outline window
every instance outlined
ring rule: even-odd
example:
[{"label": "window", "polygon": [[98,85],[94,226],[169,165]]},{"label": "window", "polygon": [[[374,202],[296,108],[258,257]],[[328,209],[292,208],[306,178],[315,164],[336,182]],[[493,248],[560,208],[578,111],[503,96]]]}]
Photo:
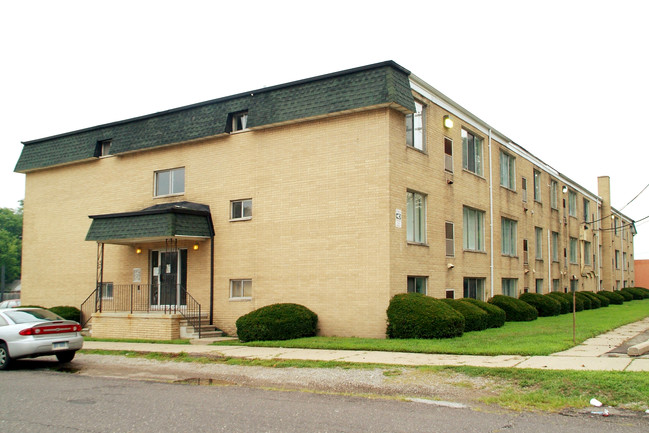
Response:
[{"label": "window", "polygon": [[231,201],[231,220],[246,220],[252,218],[252,199],[247,199],[245,200],[239,200]]},{"label": "window", "polygon": [[538,202],[541,202],[541,172],[536,170],[534,170],[534,200]]},{"label": "window", "polygon": [[503,278],[502,281],[502,293],[503,295],[512,297],[516,298],[518,297],[517,288],[517,279],[507,278]]},{"label": "window", "polygon": [[482,167],[482,139],[463,129],[461,131],[463,151],[463,168],[478,175],[482,176],[483,172]]},{"label": "window", "polygon": [[484,300],[484,294],[485,278],[464,278],[463,286],[463,298],[471,298],[479,300]]},{"label": "window", "polygon": [[454,257],[454,224],[451,222],[446,222],[445,225],[446,247],[446,257]]},{"label": "window", "polygon": [[616,269],[620,269],[620,254],[619,250],[615,250],[615,267]]},{"label": "window", "polygon": [[527,180],[524,176],[522,179],[522,198],[523,202],[527,202]]},{"label": "window", "polygon": [[453,168],[453,144],[451,139],[446,137],[444,137],[444,141],[445,163],[445,170],[452,173],[454,171]]},{"label": "window", "polygon": [[622,268],[628,270],[627,253],[625,252],[623,252],[622,263]]},{"label": "window", "polygon": [[536,279],[536,293],[541,294],[543,294],[543,279]]},{"label": "window", "polygon": [[420,101],[415,101],[416,113],[406,115],[406,145],[425,152],[424,120],[425,118],[425,107]]},{"label": "window", "polygon": [[560,280],[558,279],[553,279],[552,282],[552,292],[559,292],[560,290]]},{"label": "window", "polygon": [[463,210],[463,245],[464,249],[474,251],[484,251],[484,212],[472,208],[464,207]]},{"label": "window", "polygon": [[535,227],[535,256],[536,260],[542,260],[543,258],[542,240],[543,238],[543,229],[539,227]]},{"label": "window", "polygon": [[591,258],[592,260],[591,251],[591,242],[587,241],[584,241],[584,264],[589,266],[592,265]]},{"label": "window", "polygon": [[557,181],[553,180],[551,180],[550,192],[551,194],[551,205],[552,209],[558,209],[558,185]]},{"label": "window", "polygon": [[98,157],[102,157],[110,155],[110,149],[112,142],[112,140],[101,140],[103,141],[98,141],[97,144],[95,151],[95,156]]},{"label": "window", "polygon": [[523,239],[523,262],[525,265],[529,264],[529,256],[528,241],[527,239]]},{"label": "window", "polygon": [[247,129],[247,125],[248,111],[241,112],[232,114],[231,132],[241,131]]},{"label": "window", "polygon": [[515,190],[515,158],[507,153],[501,151],[500,156],[500,185],[513,190]]},{"label": "window", "polygon": [[589,207],[589,202],[585,197],[583,200],[583,220],[586,222],[590,221],[589,220],[589,212],[590,214]]},{"label": "window", "polygon": [[252,279],[237,279],[235,280],[230,280],[230,299],[248,299],[252,297]]},{"label": "window", "polygon": [[557,232],[552,232],[551,236],[552,250],[552,261],[554,262],[558,262],[559,260],[559,246],[558,248],[559,240],[559,233]]},{"label": "window", "polygon": [[426,241],[426,196],[422,194],[414,192],[407,192],[407,241],[424,244]]},{"label": "window", "polygon": [[108,298],[113,298],[114,288],[113,282],[103,282],[101,288],[102,292],[101,293],[101,297],[105,299]]},{"label": "window", "polygon": [[517,230],[517,222],[506,218],[501,218],[501,251],[503,255],[516,256]]},{"label": "window", "polygon": [[603,266],[602,257],[602,245],[598,246],[598,254],[600,258],[599,263],[600,268],[604,267]]},{"label": "window", "polygon": [[447,289],[445,295],[446,299],[453,299],[455,298],[455,294],[453,289]]},{"label": "window", "polygon": [[168,170],[164,170],[155,172],[155,190],[154,194],[156,197],[179,194],[183,194],[185,190],[185,167],[177,168]]},{"label": "window", "polygon": [[578,241],[576,238],[570,237],[569,242],[569,250],[570,258],[569,256],[570,262],[571,264],[575,264],[578,263]]},{"label": "window", "polygon": [[408,276],[407,281],[407,293],[419,293],[425,295],[427,294],[427,277],[413,276]]},{"label": "window", "polygon": [[569,216],[576,217],[577,215],[577,193],[571,190],[569,192]]}]

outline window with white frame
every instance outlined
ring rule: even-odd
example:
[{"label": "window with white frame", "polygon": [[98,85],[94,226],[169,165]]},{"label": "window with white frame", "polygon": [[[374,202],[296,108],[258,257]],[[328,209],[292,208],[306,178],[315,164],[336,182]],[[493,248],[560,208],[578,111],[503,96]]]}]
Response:
[{"label": "window with white frame", "polygon": [[465,250],[474,251],[484,251],[484,212],[476,209],[470,208],[465,206],[463,209],[463,246]]},{"label": "window with white frame", "polygon": [[184,194],[185,190],[185,168],[183,167],[171,169],[156,171],[154,178],[154,184],[155,188],[154,195],[156,197]]},{"label": "window with white frame", "polygon": [[509,189],[515,190],[515,181],[516,177],[515,172],[515,158],[511,155],[507,153],[501,151],[500,156],[500,185]]},{"label": "window with white frame", "polygon": [[99,157],[103,157],[111,155],[110,154],[110,149],[112,142],[113,141],[109,139],[107,140],[102,140],[97,142],[97,146],[95,152],[95,156]]},{"label": "window with white frame", "polygon": [[583,219],[586,223],[587,222],[589,221],[590,207],[590,201],[585,198],[583,198]]},{"label": "window with white frame", "polygon": [[551,235],[551,247],[552,261],[554,262],[558,262],[559,260],[559,233],[557,232],[552,232]]},{"label": "window with white frame", "polygon": [[616,269],[620,269],[620,252],[619,250],[615,250],[615,267]]},{"label": "window with white frame", "polygon": [[461,132],[463,151],[463,168],[480,176],[483,174],[482,161],[482,138],[481,138],[462,128]]},{"label": "window with white frame", "polygon": [[557,181],[553,180],[551,180],[550,190],[551,200],[551,208],[554,209],[558,209],[558,185]]},{"label": "window with white frame", "polygon": [[575,191],[570,190],[568,194],[569,202],[569,216],[576,217],[577,217],[577,195]]},{"label": "window with white frame", "polygon": [[628,270],[627,253],[625,252],[623,252],[622,263],[622,268]]},{"label": "window with white frame", "polygon": [[518,297],[517,284],[518,280],[513,278],[502,278],[501,284],[502,286],[502,295],[508,296],[516,298]]},{"label": "window with white frame", "polygon": [[543,260],[543,250],[542,246],[543,242],[542,243],[543,237],[543,229],[539,227],[535,227],[535,259],[538,260]]},{"label": "window with white frame", "polygon": [[541,294],[543,294],[543,279],[536,279],[535,284],[536,282],[536,288],[535,286],[536,292],[536,293]]},{"label": "window with white frame", "polygon": [[523,202],[527,202],[527,179],[524,177],[522,177],[522,200]]},{"label": "window with white frame", "polygon": [[252,297],[252,279],[234,279],[230,281],[230,299],[248,299]]},{"label": "window with white frame", "polygon": [[572,264],[577,264],[578,262],[578,242],[577,238],[571,237],[570,236],[569,243],[569,253],[570,257],[569,257],[571,265]]},{"label": "window with white frame", "polygon": [[425,295],[427,294],[427,283],[428,277],[420,276],[407,276],[407,293],[419,293]]},{"label": "window with white frame", "polygon": [[541,202],[541,172],[537,170],[534,170],[534,200],[538,202]]},{"label": "window with white frame", "polygon": [[425,136],[424,132],[425,122],[425,105],[419,101],[415,101],[415,107],[416,109],[415,113],[406,115],[405,122],[406,120],[406,145],[422,151],[425,151]]},{"label": "window with white frame", "polygon": [[420,193],[408,191],[407,194],[407,241],[424,244],[426,243],[426,196]]},{"label": "window with white frame", "polygon": [[233,132],[247,130],[248,111],[241,112],[232,114],[232,118],[231,131]]},{"label": "window with white frame", "polygon": [[237,200],[231,201],[231,213],[230,220],[247,220],[252,218],[252,199],[246,199],[244,200]]},{"label": "window with white frame", "polygon": [[453,289],[446,289],[445,296],[446,299],[454,299],[455,297],[455,290]]},{"label": "window with white frame", "polygon": [[592,265],[591,246],[591,242],[587,241],[584,241],[584,264],[589,266]]},{"label": "window with white frame", "polygon": [[516,256],[517,252],[516,243],[517,245],[517,222],[513,220],[503,217],[501,220],[501,251],[503,255],[512,256]]},{"label": "window with white frame", "polygon": [[101,288],[102,292],[101,297],[105,299],[108,298],[113,298],[114,286],[113,282],[103,282]]},{"label": "window with white frame", "polygon": [[444,142],[445,164],[445,170],[448,172],[453,173],[453,143],[451,139],[447,137],[444,137]]},{"label": "window with white frame", "polygon": [[445,225],[446,248],[446,257],[452,257],[455,255],[454,248],[454,224],[451,222],[446,222]]},{"label": "window with white frame", "polygon": [[464,278],[463,283],[463,298],[471,298],[479,300],[484,300],[484,296],[485,278]]}]

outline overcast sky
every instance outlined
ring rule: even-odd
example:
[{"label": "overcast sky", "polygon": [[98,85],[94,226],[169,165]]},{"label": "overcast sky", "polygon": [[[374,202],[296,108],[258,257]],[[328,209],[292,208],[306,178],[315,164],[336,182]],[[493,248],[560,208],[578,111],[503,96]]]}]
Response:
[{"label": "overcast sky", "polygon": [[[16,207],[24,195],[24,175],[12,173],[22,148],[21,142],[242,92],[386,60],[394,60],[559,171],[596,194],[598,175],[611,176],[612,205],[636,221],[649,216],[649,189],[624,208],[649,183],[647,123],[649,116],[649,0],[585,1],[445,1],[371,2],[338,1],[316,2],[260,1],[102,1],[4,1],[0,7],[0,39],[1,43],[0,92],[0,207]],[[637,223],[635,259],[649,259],[649,219]]]}]

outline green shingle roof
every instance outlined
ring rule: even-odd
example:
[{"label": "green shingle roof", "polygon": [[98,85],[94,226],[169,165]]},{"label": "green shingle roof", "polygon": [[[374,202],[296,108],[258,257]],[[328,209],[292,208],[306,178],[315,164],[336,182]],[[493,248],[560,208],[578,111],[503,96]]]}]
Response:
[{"label": "green shingle roof", "polygon": [[394,62],[388,61],[375,64],[240,94],[127,120],[107,124],[46,138],[25,142],[22,153],[15,168],[16,172],[21,172],[89,159],[96,157],[97,141],[112,140],[110,154],[119,154],[228,133],[228,114],[248,110],[247,128],[257,128],[373,106],[391,104],[407,113],[415,111],[414,100],[410,90],[409,72]]},{"label": "green shingle roof", "polygon": [[118,243],[172,238],[177,237],[210,238],[214,234],[209,207],[192,203],[178,202],[151,207],[137,212],[131,212],[90,216],[93,220],[86,237],[86,241],[111,242]]}]

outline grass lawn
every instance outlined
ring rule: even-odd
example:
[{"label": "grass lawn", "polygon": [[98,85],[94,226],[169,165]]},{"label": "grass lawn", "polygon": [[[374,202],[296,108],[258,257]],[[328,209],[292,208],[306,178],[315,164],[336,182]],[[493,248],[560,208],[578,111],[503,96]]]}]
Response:
[{"label": "grass lawn", "polygon": [[[573,321],[572,314],[550,317],[543,317],[531,322],[508,322],[500,328],[469,332],[458,338],[425,340],[421,339],[376,339],[345,337],[314,337],[280,341],[265,341],[245,343],[236,342],[236,344],[256,346],[302,348],[356,350],[363,350],[478,355],[547,355],[573,347],[572,332]],[[592,310],[588,310],[576,313],[576,339],[577,345],[585,340],[629,323],[637,321],[649,316],[649,298]],[[233,342],[224,342],[219,344],[233,344]]]}]

